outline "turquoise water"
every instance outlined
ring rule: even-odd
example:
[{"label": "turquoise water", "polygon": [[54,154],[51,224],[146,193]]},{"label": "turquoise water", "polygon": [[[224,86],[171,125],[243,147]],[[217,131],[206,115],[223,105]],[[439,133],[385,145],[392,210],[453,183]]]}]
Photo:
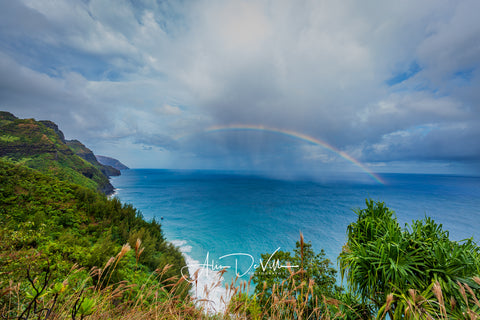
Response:
[{"label": "turquoise water", "polygon": [[[383,174],[384,186],[361,174],[351,179],[315,181],[274,179],[265,177],[222,172],[158,170],[137,169],[122,171],[122,175],[111,180],[117,191],[117,195],[122,202],[131,203],[142,212],[146,219],[156,218],[161,221],[166,238],[181,246],[190,261],[204,263],[208,253],[208,261],[233,266],[225,278],[233,277],[234,262],[237,261],[237,270],[247,281],[253,270],[251,263],[252,259],[258,264],[261,253],[271,253],[277,249],[292,251],[301,231],[306,241],[311,242],[316,253],[323,248],[334,264],[345,240],[347,224],[356,220],[356,216],[352,209],[365,207],[365,198],[382,201],[395,211],[398,219],[403,224],[428,216],[432,217],[449,231],[452,239],[459,240],[473,236],[476,240],[480,240],[480,177],[470,177],[446,175],[435,175]],[[245,253],[234,257],[218,259],[223,256],[235,253]]]}]

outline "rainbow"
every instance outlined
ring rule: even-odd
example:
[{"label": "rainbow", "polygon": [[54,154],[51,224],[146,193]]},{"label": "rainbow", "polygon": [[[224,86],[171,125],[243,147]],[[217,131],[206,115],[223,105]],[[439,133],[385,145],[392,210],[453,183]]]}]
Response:
[{"label": "rainbow", "polygon": [[206,129],[204,132],[216,132],[234,130],[255,131],[259,131],[275,133],[288,136],[316,145],[320,146],[333,152],[337,154],[348,161],[354,164],[361,169],[370,176],[376,181],[381,184],[385,184],[381,177],[373,172],[368,168],[360,162],[346,153],[342,151],[337,149],[329,144],[323,141],[310,136],[305,134],[290,130],[273,128],[260,125],[244,125],[232,124],[234,125],[218,126],[212,126]]}]

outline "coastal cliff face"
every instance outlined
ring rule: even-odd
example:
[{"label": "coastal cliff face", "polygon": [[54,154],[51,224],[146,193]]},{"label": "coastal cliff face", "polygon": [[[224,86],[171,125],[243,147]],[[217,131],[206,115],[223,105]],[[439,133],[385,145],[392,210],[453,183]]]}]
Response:
[{"label": "coastal cliff face", "polygon": [[31,119],[20,119],[8,112],[0,112],[0,157],[15,163],[19,163],[52,175],[62,180],[81,184],[108,194],[113,193],[114,189],[110,183],[108,177],[114,175],[119,175],[120,171],[113,168],[104,166],[98,162],[92,152],[78,141],[66,141],[63,133],[54,122],[46,120],[38,121]]},{"label": "coastal cliff face", "polygon": [[121,171],[109,165],[105,165],[99,162],[93,152],[78,140],[67,140],[66,143],[75,153],[75,154],[79,156],[94,166],[98,169],[105,175],[108,177],[121,175]]},{"label": "coastal cliff face", "polygon": [[128,170],[129,168],[118,160],[110,157],[98,155],[95,155],[96,159],[102,164],[106,166],[110,166],[118,170]]}]

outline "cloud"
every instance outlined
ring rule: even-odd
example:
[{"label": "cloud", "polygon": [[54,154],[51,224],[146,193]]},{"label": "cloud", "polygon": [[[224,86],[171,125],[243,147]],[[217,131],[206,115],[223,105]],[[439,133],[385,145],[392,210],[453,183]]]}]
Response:
[{"label": "cloud", "polygon": [[[108,125],[108,116],[93,103],[85,92],[86,81],[81,75],[74,73],[64,74],[62,78],[54,78],[22,66],[7,56],[0,54],[0,94],[2,106],[9,109],[19,116],[29,118],[34,117],[42,119],[47,116],[60,123],[64,122],[72,124],[72,128],[76,128],[81,130],[98,129],[98,127]],[[69,129],[65,130],[68,136]]]},{"label": "cloud", "polygon": [[170,115],[172,116],[179,115],[183,112],[181,110],[178,106],[174,106],[167,104],[164,105],[160,107],[157,107],[153,110],[159,114],[164,115]]},{"label": "cloud", "polygon": [[470,0],[460,2],[454,9],[452,14],[442,21],[438,21],[428,37],[421,44],[417,50],[420,60],[427,68],[426,76],[434,83],[438,83],[450,79],[456,72],[480,67],[480,50],[479,46],[474,44],[480,42],[480,25],[475,14],[476,11],[480,10],[480,2]]},{"label": "cloud", "polygon": [[480,151],[478,144],[474,142],[480,133],[479,129],[468,130],[470,125],[466,123],[439,127],[435,126],[422,126],[410,129],[393,132],[383,136],[379,143],[374,144],[370,147],[374,158],[376,155],[378,161],[418,160],[424,160],[453,161],[457,160],[468,161],[478,161],[478,155]]},{"label": "cloud", "polygon": [[323,140],[365,162],[426,161],[469,161],[480,158],[480,151],[473,142],[479,139],[480,57],[479,46],[480,24],[475,14],[480,9],[478,1],[404,1],[397,3],[344,1],[340,2],[231,0],[227,1],[120,1],[94,0],[86,2],[22,0],[2,2],[0,41],[0,105],[23,117],[49,118],[59,123],[69,135],[102,148],[99,138],[116,143],[121,140],[128,148],[118,152],[133,160],[137,145],[164,151],[155,153],[157,157],[166,157],[158,163],[183,166],[219,166],[227,163],[232,166],[313,166],[315,161],[334,164],[338,159],[315,148],[298,142],[286,142],[283,137],[257,134],[228,134],[214,136],[197,133],[212,125],[249,124],[292,130]]}]

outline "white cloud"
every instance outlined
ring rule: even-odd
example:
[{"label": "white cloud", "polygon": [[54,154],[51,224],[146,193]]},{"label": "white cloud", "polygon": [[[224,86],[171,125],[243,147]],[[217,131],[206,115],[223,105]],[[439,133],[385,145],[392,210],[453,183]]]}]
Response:
[{"label": "white cloud", "polygon": [[172,116],[179,115],[183,112],[181,110],[178,106],[174,106],[167,104],[164,105],[160,107],[157,107],[153,110],[159,114],[168,116],[170,115]]}]

